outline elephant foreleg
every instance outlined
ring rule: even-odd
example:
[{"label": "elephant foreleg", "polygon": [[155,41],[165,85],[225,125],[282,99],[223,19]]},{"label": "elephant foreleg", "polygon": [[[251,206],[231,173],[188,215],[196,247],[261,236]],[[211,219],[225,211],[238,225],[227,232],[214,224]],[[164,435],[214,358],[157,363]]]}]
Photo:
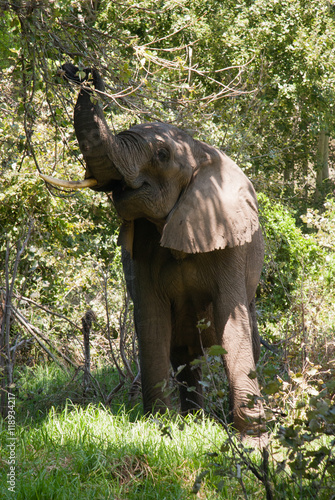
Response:
[{"label": "elephant foreleg", "polygon": [[170,354],[171,326],[170,315],[168,309],[156,303],[152,297],[147,299],[146,308],[139,307],[135,313],[135,320],[139,346],[139,353],[141,373],[141,379],[144,413],[164,412],[169,405],[170,401],[164,389],[165,381],[169,381],[170,367]]},{"label": "elephant foreleg", "polygon": [[255,352],[253,343],[252,322],[248,307],[243,304],[238,304],[230,310],[225,320],[216,313],[216,326],[222,333],[222,346],[228,353],[224,355],[225,366],[230,388],[230,396],[235,428],[241,432],[242,436],[250,436],[262,441],[262,435],[264,431],[264,412],[262,404],[260,400],[260,393],[257,378],[255,378]]}]

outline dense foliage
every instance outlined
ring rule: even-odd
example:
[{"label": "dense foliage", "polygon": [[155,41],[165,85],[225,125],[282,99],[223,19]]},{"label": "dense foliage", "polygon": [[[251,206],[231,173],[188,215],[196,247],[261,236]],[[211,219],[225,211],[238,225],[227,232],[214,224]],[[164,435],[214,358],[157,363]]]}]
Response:
[{"label": "dense foliage", "polygon": [[[136,392],[137,358],[129,305],[122,276],[120,252],[117,242],[119,222],[106,196],[93,192],[67,193],[48,187],[38,178],[38,172],[79,180],[83,174],[82,160],[73,130],[72,113],[78,90],[61,81],[56,73],[62,63],[69,60],[82,68],[96,66],[107,82],[103,105],[112,130],[119,131],[139,122],[158,120],[174,123],[194,136],[226,151],[252,179],[259,194],[261,220],[266,242],[265,264],[257,296],[260,332],[272,350],[263,349],[259,370],[274,436],[272,482],[280,498],[286,498],[283,486],[288,477],[295,496],[328,495],[334,468],[334,409],[335,253],[334,153],[335,7],[329,0],[234,0],[225,1],[151,0],[112,2],[104,0],[0,1],[0,334],[2,353],[0,359],[1,387],[13,381],[23,416],[37,409],[43,413],[54,403],[64,406],[64,384],[75,404],[92,400],[110,405],[116,393],[122,403]],[[204,359],[204,382],[209,412],[221,420],[229,405],[216,356]],[[92,392],[83,396],[81,372],[77,370],[83,363],[81,319],[89,308],[96,317],[91,333],[92,370],[105,368],[103,376],[96,372]],[[59,363],[64,377],[55,390],[48,384],[35,387],[31,374]],[[212,470],[221,471],[223,477],[232,477],[231,466],[220,462],[220,451],[204,474],[194,477],[197,488],[216,477]],[[4,370],[7,354],[17,369],[13,377]],[[234,466],[245,462],[234,454]],[[74,462],[73,468],[82,474],[79,464]],[[98,457],[94,466],[97,471],[101,464]],[[6,334],[9,342],[7,352],[4,345]]]}]

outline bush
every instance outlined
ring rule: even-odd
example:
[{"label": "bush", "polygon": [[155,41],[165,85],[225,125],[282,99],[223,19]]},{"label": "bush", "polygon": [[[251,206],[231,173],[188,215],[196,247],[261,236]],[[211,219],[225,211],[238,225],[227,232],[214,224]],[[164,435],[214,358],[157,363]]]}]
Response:
[{"label": "bush", "polygon": [[286,311],[290,306],[292,294],[300,287],[302,277],[306,274],[311,275],[315,274],[324,257],[324,252],[315,240],[314,235],[305,235],[297,225],[293,214],[279,202],[271,199],[261,192],[258,196],[260,208],[260,216],[265,242],[265,262],[258,292],[259,305],[263,311],[263,322],[267,319],[276,320],[279,312]]}]

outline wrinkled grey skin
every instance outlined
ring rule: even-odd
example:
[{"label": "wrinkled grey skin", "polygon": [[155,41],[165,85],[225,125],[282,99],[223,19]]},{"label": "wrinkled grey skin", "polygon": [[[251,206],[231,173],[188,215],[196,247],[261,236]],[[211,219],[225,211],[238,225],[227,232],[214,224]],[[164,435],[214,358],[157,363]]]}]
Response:
[{"label": "wrinkled grey skin", "polygon": [[[96,190],[107,192],[124,222],[120,235],[126,280],[134,302],[135,322],[139,345],[144,411],[148,412],[165,410],[170,401],[162,392],[158,384],[169,377],[170,362],[175,370],[181,365],[185,365],[178,378],[183,384],[180,389],[181,411],[185,412],[202,407],[201,388],[198,369],[191,369],[190,363],[202,354],[203,348],[219,343],[228,353],[223,357],[229,382],[232,413],[235,426],[242,434],[260,435],[264,416],[262,405],[258,401],[252,409],[247,408],[248,395],[259,396],[258,380],[247,375],[254,370],[259,357],[260,344],[256,321],[254,298],[263,263],[263,239],[259,228],[256,197],[252,185],[235,163],[217,149],[195,140],[179,129],[163,123],[137,125],[115,136],[109,130],[99,104],[92,102],[91,93],[87,88],[80,91],[74,114],[75,131],[86,165],[86,178],[94,177],[97,181]],[[95,70],[85,70],[97,90],[103,90],[103,82]],[[67,63],[62,67],[68,80],[78,81],[77,68]],[[200,335],[196,324],[203,318],[211,322],[211,327]],[[196,392],[188,392],[186,386],[196,386]]]}]

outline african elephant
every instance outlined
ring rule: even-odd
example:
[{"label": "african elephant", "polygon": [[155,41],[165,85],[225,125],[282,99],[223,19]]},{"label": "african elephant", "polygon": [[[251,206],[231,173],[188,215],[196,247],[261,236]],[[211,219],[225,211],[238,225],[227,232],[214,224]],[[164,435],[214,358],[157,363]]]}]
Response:
[{"label": "african elephant", "polygon": [[[179,375],[180,387],[181,411],[185,412],[202,407],[202,400],[199,369],[192,369],[191,361],[203,354],[203,348],[219,343],[225,350],[224,361],[230,388],[230,396],[234,426],[244,435],[260,436],[263,431],[264,415],[257,379],[249,376],[259,358],[260,344],[254,307],[254,298],[263,263],[263,241],[259,223],[257,201],[253,186],[238,166],[227,156],[216,148],[194,139],[182,130],[165,123],[151,123],[136,125],[114,136],[108,127],[101,107],[93,95],[92,84],[97,92],[104,90],[104,83],[96,69],[86,69],[84,78],[79,79],[78,68],[68,63],[62,66],[62,74],[66,79],[82,83],[74,112],[74,126],[78,142],[86,164],[84,187],[108,193],[123,223],[120,232],[119,242],[123,250],[123,265],[128,286],[134,302],[135,325],[138,336],[144,412],[160,411],[169,406],[169,399],[162,393],[159,383],[169,377],[170,361],[174,369],[186,365]],[[212,325],[200,335],[196,324],[204,317]],[[250,395],[255,396],[256,404],[250,409]],[[186,386],[196,386],[196,392],[188,392]],[[67,186],[67,182],[54,180],[50,182]]]}]

